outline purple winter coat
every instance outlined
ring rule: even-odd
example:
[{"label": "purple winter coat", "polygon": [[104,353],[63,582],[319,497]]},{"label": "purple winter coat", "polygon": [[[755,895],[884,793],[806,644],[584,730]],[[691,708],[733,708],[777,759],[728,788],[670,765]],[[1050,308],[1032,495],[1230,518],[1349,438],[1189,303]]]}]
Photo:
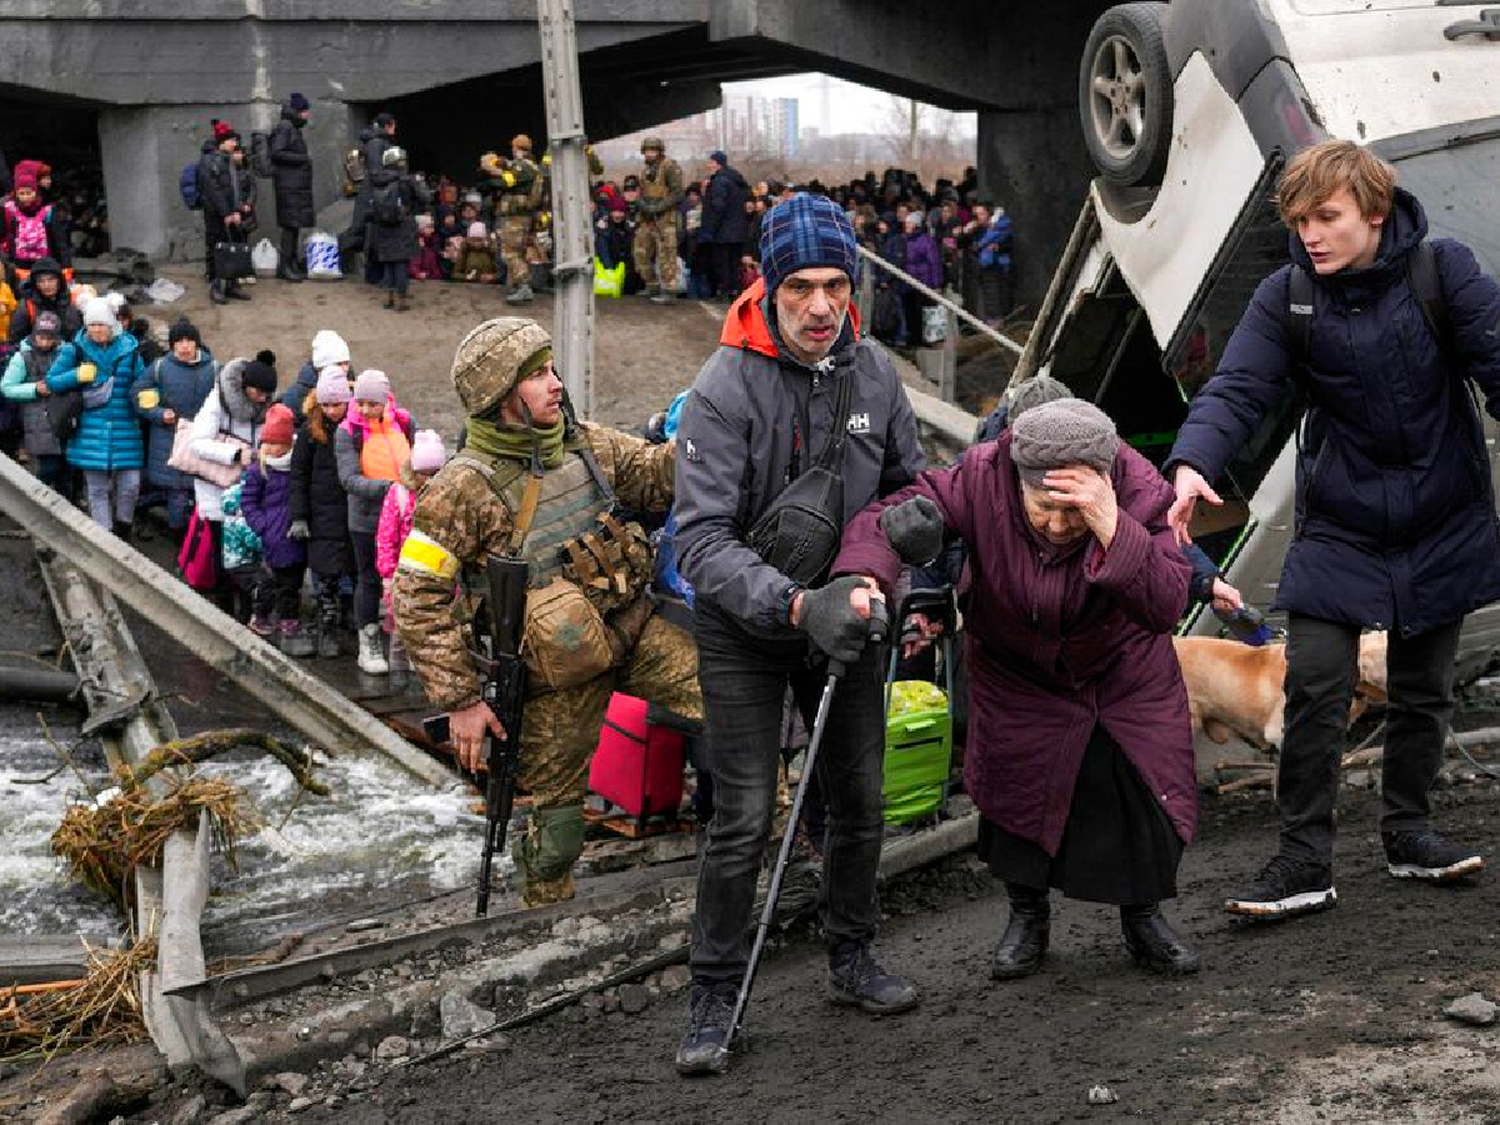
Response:
[{"label": "purple winter coat", "polygon": [[1049,547],[1027,523],[1007,434],[973,447],[950,469],[925,471],[914,484],[864,508],[847,527],[835,574],[870,574],[891,590],[902,567],[878,525],[880,510],[920,494],[931,498],[943,512],[948,531],[968,543],[971,574],[965,625],[971,698],[965,770],[966,789],[989,820],[1055,855],[1061,842],[1079,769],[1096,721],[1115,739],[1162,806],[1183,842],[1191,841],[1197,824],[1197,794],[1187,694],[1170,635],[1186,604],[1190,570],[1164,519],[1174,494],[1149,461],[1122,445],[1111,476],[1120,508],[1116,536],[1106,553],[1091,535],[1070,548]]},{"label": "purple winter coat", "polygon": [[289,538],[287,533],[291,523],[290,506],[291,479],[288,470],[269,467],[264,471],[257,458],[245,471],[241,490],[240,507],[247,524],[261,539],[267,565],[275,569],[306,563],[305,543]]},{"label": "purple winter coat", "polygon": [[941,290],[943,286],[943,265],[937,245],[930,234],[924,230],[915,235],[905,235],[905,248],[906,252],[905,271],[934,290]]}]

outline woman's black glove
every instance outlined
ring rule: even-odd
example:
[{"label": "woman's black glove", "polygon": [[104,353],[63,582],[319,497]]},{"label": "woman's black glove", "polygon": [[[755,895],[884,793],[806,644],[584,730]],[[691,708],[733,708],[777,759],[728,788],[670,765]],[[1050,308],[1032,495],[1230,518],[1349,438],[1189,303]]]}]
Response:
[{"label": "woman's black glove", "polygon": [[861,576],[843,576],[818,589],[809,589],[802,592],[798,626],[810,638],[814,645],[831,659],[847,665],[857,662],[864,648],[868,637],[868,620],[860,615],[850,603],[850,595],[855,590],[869,587]]},{"label": "woman's black glove", "polygon": [[890,544],[904,563],[917,566],[924,565],[936,558],[943,548],[945,525],[940,509],[933,501],[924,496],[918,496],[885,510],[880,514],[879,524]]}]

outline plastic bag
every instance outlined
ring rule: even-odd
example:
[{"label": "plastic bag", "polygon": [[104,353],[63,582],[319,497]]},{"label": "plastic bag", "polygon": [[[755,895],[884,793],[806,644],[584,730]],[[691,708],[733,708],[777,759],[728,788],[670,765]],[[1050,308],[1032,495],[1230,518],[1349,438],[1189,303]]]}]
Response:
[{"label": "plastic bag", "polygon": [[626,265],[623,261],[611,269],[605,268],[600,260],[594,259],[594,292],[596,296],[615,298],[623,296]]},{"label": "plastic bag", "polygon": [[153,303],[164,304],[175,302],[185,294],[185,288],[165,277],[158,277],[145,290],[146,295]]},{"label": "plastic bag", "polygon": [[945,308],[939,305],[926,306],[922,311],[922,339],[924,344],[933,345],[945,342],[947,335],[947,312]]},{"label": "plastic bag", "polygon": [[305,254],[307,265],[307,276],[312,279],[335,280],[342,278],[338,239],[333,235],[323,231],[313,231],[308,235],[305,245]]},{"label": "plastic bag", "polygon": [[279,251],[268,238],[262,238],[254,247],[251,254],[252,265],[257,276],[270,278],[275,276],[279,261]]}]

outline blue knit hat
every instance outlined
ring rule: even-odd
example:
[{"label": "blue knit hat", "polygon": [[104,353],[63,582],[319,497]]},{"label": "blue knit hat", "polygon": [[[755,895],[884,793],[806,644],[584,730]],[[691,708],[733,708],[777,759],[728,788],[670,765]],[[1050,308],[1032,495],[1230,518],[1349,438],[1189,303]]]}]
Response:
[{"label": "blue knit hat", "polygon": [[298,92],[293,92],[288,99],[290,107],[293,112],[301,112],[311,109],[311,103],[304,95]]},{"label": "blue knit hat", "polygon": [[761,267],[767,294],[773,294],[782,281],[800,269],[827,267],[842,269],[852,282],[857,281],[859,265],[856,237],[851,223],[844,211],[826,196],[800,192],[766,212],[760,237]]}]

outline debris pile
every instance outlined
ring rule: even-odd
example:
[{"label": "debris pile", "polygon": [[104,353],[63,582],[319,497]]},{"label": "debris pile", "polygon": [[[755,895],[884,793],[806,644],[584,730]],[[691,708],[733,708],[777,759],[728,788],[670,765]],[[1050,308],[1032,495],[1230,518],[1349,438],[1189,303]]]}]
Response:
[{"label": "debris pile", "polygon": [[124,951],[99,950],[85,945],[90,963],[85,979],[0,988],[0,1062],[14,1063],[49,1059],[59,1051],[81,1045],[96,1047],[127,1043],[146,1037],[138,984],[141,974],[155,967],[157,944],[151,936]]}]

